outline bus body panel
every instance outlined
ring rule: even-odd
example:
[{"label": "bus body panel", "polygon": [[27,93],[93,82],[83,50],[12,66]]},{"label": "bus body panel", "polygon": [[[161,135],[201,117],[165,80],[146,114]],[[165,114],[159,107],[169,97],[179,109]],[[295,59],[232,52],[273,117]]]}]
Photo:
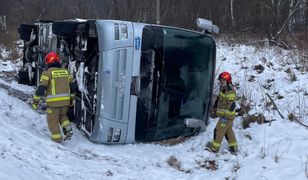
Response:
[{"label": "bus body panel", "polygon": [[[128,127],[126,141],[126,143],[132,143],[136,141],[135,138],[136,119],[137,107],[137,101],[138,99],[137,94],[139,93],[140,89],[140,76],[139,78],[140,72],[140,62],[141,52],[142,34],[143,28],[146,24],[138,23],[133,23],[134,35],[133,56],[133,60],[132,65],[133,63],[132,72],[132,81],[131,86],[132,86],[130,94],[130,106],[129,110]],[[136,92],[131,92],[134,91]]]},{"label": "bus body panel", "polygon": [[[49,51],[56,51],[64,61],[64,65],[68,65],[71,72],[76,79],[78,86],[83,87],[77,93],[76,102],[74,111],[76,126],[83,131],[91,141],[106,144],[131,143],[138,141],[146,141],[161,140],[182,135],[188,135],[200,131],[185,126],[182,120],[186,118],[197,118],[206,122],[208,118],[208,112],[211,100],[215,67],[215,59],[216,47],[214,39],[209,35],[179,28],[128,22],[129,21],[105,20],[93,20],[79,21],[69,20],[71,21],[52,22],[35,24],[38,26],[37,39],[38,44],[33,47],[35,55],[35,48],[39,48],[43,51],[38,52],[39,59],[32,62],[42,61],[42,57]],[[54,23],[58,32],[53,35],[51,31]],[[194,104],[198,104],[199,111],[194,111]],[[43,68],[39,66],[37,78]],[[65,29],[66,24],[71,26]]]},{"label": "bus body panel", "polygon": [[[133,64],[133,32],[132,23],[127,22],[97,21],[96,23],[98,32],[99,44],[99,49],[102,53],[98,68],[100,86],[99,89],[100,92],[98,98],[100,102],[96,115],[95,125],[96,133],[91,133],[90,139],[97,141],[95,142],[108,143],[114,142],[121,143],[125,143],[127,133],[127,129],[129,117],[130,103],[130,93]],[[115,131],[119,131],[120,135],[119,140],[113,140]],[[111,34],[112,30],[116,36],[107,36],[107,34]],[[119,32],[109,27],[116,28],[118,25],[119,28]],[[115,33],[120,33],[118,40]],[[112,136],[108,141],[108,134]],[[123,29],[126,32],[122,32]]]}]

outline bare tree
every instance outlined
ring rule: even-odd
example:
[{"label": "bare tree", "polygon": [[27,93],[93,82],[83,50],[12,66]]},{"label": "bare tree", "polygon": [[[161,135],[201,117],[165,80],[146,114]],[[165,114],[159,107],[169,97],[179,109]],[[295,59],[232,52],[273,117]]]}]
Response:
[{"label": "bare tree", "polygon": [[307,33],[308,29],[308,1],[305,1],[305,7],[306,11],[304,12],[306,12],[305,19],[305,37],[307,38],[308,31]]},{"label": "bare tree", "polygon": [[233,9],[234,0],[230,0],[230,14],[232,23],[232,27],[234,27],[235,23],[234,18],[234,7]]},{"label": "bare tree", "polygon": [[290,6],[289,13],[287,17],[284,21],[281,27],[280,28],[271,38],[276,41],[280,38],[279,37],[284,29],[285,29],[286,25],[290,22],[290,20],[294,15],[300,8],[300,6],[299,6],[302,1],[303,0],[290,0],[290,4],[291,4]]},{"label": "bare tree", "polygon": [[[220,27],[222,33],[232,33],[236,35],[249,34],[257,33],[262,36],[266,37],[274,44],[276,44],[287,36],[295,36],[299,34],[307,37],[308,31],[308,0],[219,0],[221,1],[213,0],[146,0],[69,0],[59,0],[55,1],[45,0],[9,0],[7,1],[0,1],[0,18],[5,14],[8,34],[5,38],[13,40],[18,38],[18,34],[16,30],[20,23],[32,23],[37,20],[45,19],[50,20],[58,20],[72,18],[80,18],[91,19],[95,18],[116,19],[150,23],[156,23],[157,19],[157,2],[160,2],[159,20],[161,24],[181,27],[191,29],[196,29],[195,20],[198,17],[206,18],[211,20]],[[1,36],[0,41],[5,37]]]}]

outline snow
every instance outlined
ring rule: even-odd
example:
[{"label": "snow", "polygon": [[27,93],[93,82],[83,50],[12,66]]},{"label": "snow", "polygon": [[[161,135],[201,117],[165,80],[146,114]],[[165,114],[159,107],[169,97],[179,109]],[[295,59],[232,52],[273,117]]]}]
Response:
[{"label": "snow", "polygon": [[9,55],[9,51],[5,49],[5,48],[1,46],[1,43],[0,46],[0,57],[4,58],[2,59],[7,59]]},{"label": "snow", "polygon": [[88,93],[85,85],[84,72],[84,63],[82,63],[84,62],[80,63],[80,65],[76,74],[76,80],[78,84],[78,87],[79,91],[87,94]]},{"label": "snow", "polygon": [[[227,141],[223,142],[220,152],[216,155],[204,150],[205,143],[212,139],[214,128],[218,119],[211,119],[206,131],[185,141],[173,146],[150,143],[142,143],[122,145],[106,145],[91,143],[81,132],[76,130],[71,140],[60,144],[52,142],[49,138],[49,132],[46,121],[46,116],[33,111],[29,105],[22,101],[9,95],[7,91],[0,87],[0,179],[22,180],[29,179],[77,180],[82,179],[167,179],[243,179],[287,179],[300,180],[307,179],[308,145],[308,136],[307,129],[295,122],[290,122],[287,118],[291,112],[308,124],[308,97],[308,74],[298,71],[294,65],[288,63],[290,59],[296,61],[298,57],[291,52],[271,47],[258,48],[253,46],[237,45],[231,46],[218,42],[217,67],[218,72],[227,71],[232,72],[234,84],[238,84],[238,95],[245,95],[252,106],[251,114],[263,113],[267,120],[275,120],[270,123],[260,124],[254,123],[250,124],[250,128],[244,129],[241,124],[243,119],[239,116],[234,122],[234,130],[238,140],[240,153],[236,156],[227,152]],[[0,83],[7,85],[14,89],[22,90],[28,93],[33,92],[33,88],[18,84],[14,81],[9,84],[1,79]],[[264,105],[268,100],[264,93],[270,94],[284,117],[283,120],[273,108]],[[167,161],[173,155],[179,162],[178,169],[169,165]],[[218,166],[216,170],[209,170],[204,167],[208,161],[214,161]],[[296,80],[290,80],[289,75],[286,71],[289,67],[296,76]],[[259,64],[263,65],[264,71],[258,74],[254,67]],[[0,71],[11,66],[10,62],[5,65],[0,59]],[[255,76],[253,83],[248,81],[251,75]],[[278,95],[285,96],[278,100]],[[275,80],[268,83],[269,79]]]}]

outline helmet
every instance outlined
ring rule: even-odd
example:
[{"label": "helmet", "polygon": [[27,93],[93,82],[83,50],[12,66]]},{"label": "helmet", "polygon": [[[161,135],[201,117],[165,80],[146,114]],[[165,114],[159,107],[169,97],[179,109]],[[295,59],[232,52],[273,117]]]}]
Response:
[{"label": "helmet", "polygon": [[54,52],[51,52],[47,54],[45,58],[45,62],[47,65],[52,63],[56,62],[60,63],[60,60],[58,55]]},{"label": "helmet", "polygon": [[219,79],[218,77],[219,80],[223,79],[227,81],[227,83],[232,83],[231,74],[228,72],[223,72],[219,74]]}]

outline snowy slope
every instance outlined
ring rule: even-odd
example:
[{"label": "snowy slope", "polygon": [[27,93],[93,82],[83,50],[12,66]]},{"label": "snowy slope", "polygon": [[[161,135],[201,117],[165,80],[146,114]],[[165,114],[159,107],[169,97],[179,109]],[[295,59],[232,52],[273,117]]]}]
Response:
[{"label": "snowy slope", "polygon": [[[50,141],[45,115],[33,111],[29,105],[18,99],[9,95],[7,90],[0,88],[0,179],[24,180],[29,179],[77,180],[82,179],[92,180],[103,179],[228,179],[286,179],[300,180],[307,179],[308,145],[308,130],[297,123],[287,120],[287,116],[291,112],[303,119],[308,119],[308,87],[307,83],[308,75],[297,70],[292,65],[284,64],[284,62],[296,57],[289,52],[271,48],[258,49],[252,46],[237,45],[232,47],[220,43],[218,47],[217,68],[219,72],[227,70],[234,74],[234,83],[239,85],[238,91],[239,95],[245,95],[253,107],[249,114],[261,113],[265,115],[266,119],[275,121],[263,124],[252,123],[249,128],[243,129],[241,123],[243,118],[239,117],[234,121],[234,129],[238,140],[240,153],[237,157],[226,152],[227,144],[224,140],[221,151],[217,155],[204,151],[204,144],[211,139],[217,119],[211,119],[207,131],[174,146],[151,144],[105,145],[91,143],[77,130],[70,141],[59,144]],[[269,94],[274,100],[285,119],[281,118],[276,111],[270,107],[266,109],[265,104],[268,100],[264,93]],[[0,84],[5,84],[14,89],[23,90],[27,93],[32,93],[33,89],[27,86],[0,81]],[[285,71],[289,66],[297,77],[297,81],[290,81],[289,76]],[[264,71],[259,74],[254,69],[254,65],[264,64]],[[253,82],[248,81],[251,75],[255,76]],[[278,99],[278,94],[285,98]],[[174,160],[168,160],[173,156]],[[0,62],[0,72],[2,67]]]}]

